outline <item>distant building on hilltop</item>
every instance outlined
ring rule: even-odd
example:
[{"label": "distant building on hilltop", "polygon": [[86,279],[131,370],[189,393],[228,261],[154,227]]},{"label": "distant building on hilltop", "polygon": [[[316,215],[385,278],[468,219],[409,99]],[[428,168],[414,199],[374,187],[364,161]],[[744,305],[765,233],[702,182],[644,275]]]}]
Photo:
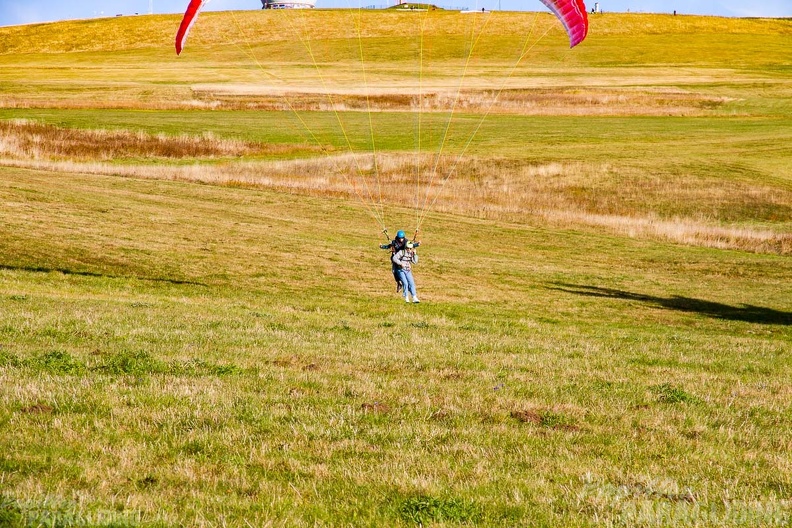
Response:
[{"label": "distant building on hilltop", "polygon": [[261,0],[262,5],[262,9],[282,9],[305,8],[311,8],[315,7],[316,0]]}]

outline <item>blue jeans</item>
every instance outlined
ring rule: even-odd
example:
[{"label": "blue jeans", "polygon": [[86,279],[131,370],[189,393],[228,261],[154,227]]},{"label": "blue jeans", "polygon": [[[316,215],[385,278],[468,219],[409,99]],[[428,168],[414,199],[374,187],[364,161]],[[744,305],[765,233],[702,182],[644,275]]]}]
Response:
[{"label": "blue jeans", "polygon": [[398,269],[399,278],[403,286],[403,290],[405,298],[407,297],[408,293],[415,297],[416,295],[416,289],[414,279],[412,274],[410,270]]}]

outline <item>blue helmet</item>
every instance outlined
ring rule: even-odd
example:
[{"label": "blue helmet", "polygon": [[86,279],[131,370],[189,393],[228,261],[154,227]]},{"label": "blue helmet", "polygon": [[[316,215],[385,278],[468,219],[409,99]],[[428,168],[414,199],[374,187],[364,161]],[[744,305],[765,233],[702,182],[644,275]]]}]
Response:
[{"label": "blue helmet", "polygon": [[406,236],[405,232],[403,230],[399,230],[396,234],[396,238],[405,238]]}]

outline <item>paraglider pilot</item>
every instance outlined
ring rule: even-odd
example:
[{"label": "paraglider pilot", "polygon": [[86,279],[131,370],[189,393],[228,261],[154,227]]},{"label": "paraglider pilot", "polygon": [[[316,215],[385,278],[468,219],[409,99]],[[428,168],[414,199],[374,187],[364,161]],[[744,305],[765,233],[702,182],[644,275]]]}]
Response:
[{"label": "paraglider pilot", "polygon": [[[387,244],[380,245],[380,249],[391,249],[391,257],[405,248],[408,242],[405,232],[403,230],[399,230],[396,234],[395,238]],[[391,259],[393,277],[396,283],[396,291],[401,292],[403,284],[399,273],[400,267]],[[413,248],[417,248],[421,243],[417,241],[412,241]]]},{"label": "paraglider pilot", "polygon": [[418,263],[418,256],[415,250],[415,244],[408,240],[402,250],[395,252],[391,258],[393,265],[398,268],[397,272],[402,285],[405,302],[410,302],[410,295],[412,295],[412,302],[416,304],[420,302],[416,292],[416,288],[412,272],[412,265]]}]

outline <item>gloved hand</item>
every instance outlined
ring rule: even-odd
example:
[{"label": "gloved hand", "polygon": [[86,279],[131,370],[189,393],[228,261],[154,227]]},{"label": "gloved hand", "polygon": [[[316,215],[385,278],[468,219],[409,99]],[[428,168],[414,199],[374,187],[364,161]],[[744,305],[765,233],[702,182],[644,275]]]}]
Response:
[{"label": "gloved hand", "polygon": [[387,249],[391,246],[388,244],[382,244],[378,247],[380,247],[380,249]]}]

